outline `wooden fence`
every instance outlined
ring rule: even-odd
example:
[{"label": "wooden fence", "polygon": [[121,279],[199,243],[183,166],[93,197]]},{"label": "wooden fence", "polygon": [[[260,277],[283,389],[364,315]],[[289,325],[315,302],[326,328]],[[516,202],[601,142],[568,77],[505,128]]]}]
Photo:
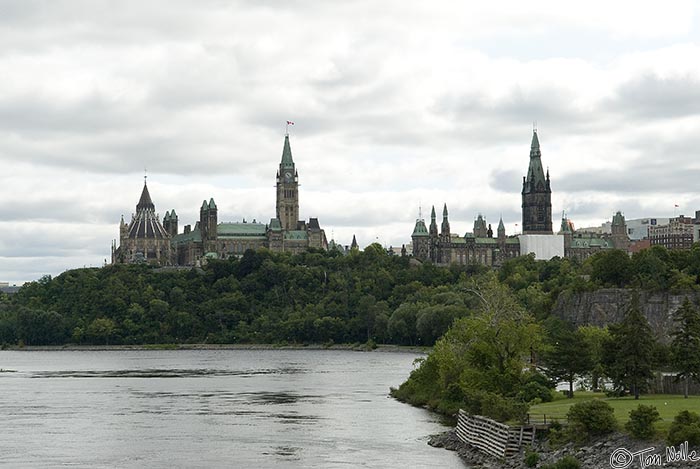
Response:
[{"label": "wooden fence", "polygon": [[456,433],[460,440],[473,446],[483,452],[496,457],[505,457],[518,453],[523,445],[528,445],[533,443],[535,435],[535,426],[531,425],[527,426],[512,427],[482,416],[470,415],[460,409],[457,422]]}]

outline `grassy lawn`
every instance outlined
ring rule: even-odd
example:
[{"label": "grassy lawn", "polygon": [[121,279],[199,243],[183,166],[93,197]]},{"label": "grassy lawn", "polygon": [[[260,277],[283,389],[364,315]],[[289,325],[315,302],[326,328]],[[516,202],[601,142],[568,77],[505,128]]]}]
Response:
[{"label": "grassy lawn", "polygon": [[642,395],[638,401],[632,397],[608,398],[602,393],[580,392],[575,392],[574,399],[568,399],[560,395],[552,402],[539,404],[531,407],[529,413],[533,416],[540,417],[546,414],[547,420],[556,419],[563,423],[566,423],[566,414],[570,406],[576,403],[596,398],[604,400],[612,406],[615,412],[615,416],[621,429],[628,420],[630,410],[636,409],[639,404],[655,406],[663,420],[656,424],[657,431],[665,434],[675,416],[682,410],[688,410],[696,412],[700,411],[700,396],[690,396],[687,400],[681,395]]}]

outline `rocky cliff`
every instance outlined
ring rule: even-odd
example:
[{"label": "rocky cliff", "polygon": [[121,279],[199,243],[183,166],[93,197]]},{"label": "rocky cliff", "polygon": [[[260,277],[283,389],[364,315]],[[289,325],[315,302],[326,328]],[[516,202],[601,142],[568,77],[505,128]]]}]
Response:
[{"label": "rocky cliff", "polygon": [[[605,326],[609,324],[620,322],[631,301],[632,290],[620,289],[601,289],[596,291],[579,293],[563,292],[558,298],[552,313],[579,326],[586,325]],[[640,305],[658,340],[665,343],[670,342],[670,334],[675,328],[672,315],[682,304],[687,295],[695,305],[700,304],[700,295],[696,292],[689,292],[685,294],[673,294],[666,292],[649,292],[639,291]]]}]

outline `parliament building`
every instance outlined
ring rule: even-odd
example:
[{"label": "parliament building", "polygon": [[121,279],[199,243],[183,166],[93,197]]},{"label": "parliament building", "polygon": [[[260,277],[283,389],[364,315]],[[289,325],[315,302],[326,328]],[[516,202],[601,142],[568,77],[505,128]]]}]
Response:
[{"label": "parliament building", "polygon": [[195,266],[207,259],[223,259],[241,255],[248,249],[266,248],[278,252],[300,252],[310,248],[329,249],[325,234],[317,218],[311,218],[307,221],[299,220],[299,176],[293,160],[288,133],[284,141],[281,161],[276,176],[276,216],[270,219],[269,223],[254,222],[220,222],[217,206],[213,198],[202,203],[199,218],[194,227],[187,225],[179,232],[178,217],[174,209],[165,213],[161,223],[145,181],[136,210],[128,225],[122,216],[119,232],[119,245],[115,240],[112,245],[112,263],[132,263],[145,262],[161,266]]},{"label": "parliament building", "polygon": [[[527,175],[523,177],[521,194],[522,234],[507,236],[502,218],[499,222],[495,235],[490,225],[480,213],[474,222],[473,230],[462,235],[451,232],[447,206],[443,205],[442,222],[438,231],[435,208],[432,208],[430,226],[426,226],[425,221],[420,217],[416,220],[412,235],[413,255],[416,259],[442,265],[457,264],[461,265],[478,264],[494,267],[501,265],[505,260],[535,251],[553,252],[557,255],[582,260],[602,250],[611,249],[628,249],[630,244],[624,217],[619,211],[612,220],[612,235],[577,232],[573,229],[573,224],[563,214],[560,232],[553,233],[550,174],[543,169],[539,138],[535,129],[532,137]],[[550,258],[552,254],[540,256],[535,258]]]}]

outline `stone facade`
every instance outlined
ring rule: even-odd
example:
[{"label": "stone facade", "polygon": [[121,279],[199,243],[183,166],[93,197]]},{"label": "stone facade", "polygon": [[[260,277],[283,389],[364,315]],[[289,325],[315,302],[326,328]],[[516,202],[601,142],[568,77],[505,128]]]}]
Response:
[{"label": "stone facade", "polygon": [[585,231],[578,232],[574,229],[573,224],[566,216],[562,216],[562,221],[560,230],[558,234],[564,235],[564,241],[565,257],[575,259],[582,261],[591,256],[599,252],[612,249],[618,249],[628,252],[630,248],[630,239],[628,235],[624,216],[619,210],[613,217],[611,227],[612,234],[602,233],[593,233]]},{"label": "stone facade", "polygon": [[[473,231],[462,235],[451,233],[446,203],[443,208],[443,219],[438,231],[435,208],[432,209],[430,226],[426,226],[425,220],[419,217],[416,221],[412,235],[413,249],[413,256],[419,260],[432,262],[439,265],[460,264],[480,264],[488,266],[499,266],[503,261],[521,255],[521,242],[517,236],[507,236],[502,219],[500,220],[495,238],[490,224],[479,214],[474,222]],[[551,186],[549,172],[543,170],[538,134],[535,129],[532,138],[527,176],[523,177],[522,196],[522,219],[523,235],[553,235],[552,222]],[[619,211],[613,218],[612,235],[605,235],[575,232],[573,225],[566,217],[562,217],[561,229],[558,234],[564,236],[564,256],[582,260],[602,250],[615,248],[627,251],[630,245],[624,217]]]},{"label": "stone facade", "polygon": [[276,217],[270,219],[269,223],[254,222],[219,222],[218,208],[213,198],[202,203],[199,218],[194,227],[186,225],[182,233],[178,233],[178,217],[175,210],[166,212],[161,225],[146,186],[130,225],[126,225],[123,220],[120,229],[120,246],[113,243],[112,263],[147,262],[164,266],[173,265],[184,266],[197,265],[209,258],[227,258],[241,255],[248,249],[267,248],[276,252],[301,252],[310,248],[327,249],[328,245],[325,234],[317,218],[311,218],[307,221],[299,220],[299,179],[292,156],[289,136],[285,135],[282,159],[277,172]]}]

